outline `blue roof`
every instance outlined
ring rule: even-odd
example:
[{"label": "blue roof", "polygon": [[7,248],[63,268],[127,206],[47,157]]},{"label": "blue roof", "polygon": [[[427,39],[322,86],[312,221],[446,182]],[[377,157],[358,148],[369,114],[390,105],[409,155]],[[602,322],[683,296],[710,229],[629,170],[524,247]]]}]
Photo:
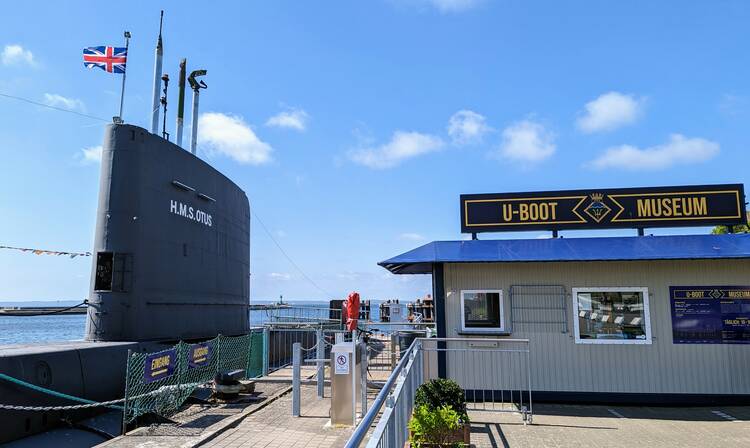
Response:
[{"label": "blue roof", "polygon": [[729,234],[725,235],[690,235],[623,237],[533,239],[507,240],[435,241],[377,264],[396,274],[408,274],[431,273],[433,263],[521,262],[600,261],[663,260],[692,259],[727,259],[750,258],[750,234]]}]

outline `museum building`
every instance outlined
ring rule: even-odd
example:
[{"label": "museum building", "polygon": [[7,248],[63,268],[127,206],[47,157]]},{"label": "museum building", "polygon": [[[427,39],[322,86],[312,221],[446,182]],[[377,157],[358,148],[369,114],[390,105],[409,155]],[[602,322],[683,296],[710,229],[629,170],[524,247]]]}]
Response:
[{"label": "museum building", "polygon": [[[378,264],[395,274],[431,274],[438,337],[529,339],[531,386],[535,400],[602,402],[679,403],[750,402],[750,308],[750,234],[646,235],[645,228],[731,226],[747,223],[743,185],[729,185],[583,190],[549,192],[461,195],[461,232],[472,235],[472,240],[434,241]],[[561,238],[558,231],[576,229],[610,229],[631,227],[638,236]],[[448,351],[440,353],[437,363],[440,375],[458,379],[473,369]],[[477,239],[482,232],[501,232],[511,230],[547,230],[554,233],[551,239]],[[508,373],[481,387],[490,390],[513,389],[515,370],[498,365],[496,371]]]}]

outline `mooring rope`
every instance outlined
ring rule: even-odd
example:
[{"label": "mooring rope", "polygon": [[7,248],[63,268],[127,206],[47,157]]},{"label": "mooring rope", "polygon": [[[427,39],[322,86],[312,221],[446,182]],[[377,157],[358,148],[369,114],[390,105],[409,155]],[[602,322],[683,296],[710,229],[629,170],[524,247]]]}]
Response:
[{"label": "mooring rope", "polygon": [[70,410],[99,407],[104,406],[116,409],[124,409],[120,406],[114,406],[114,405],[125,401],[125,398],[103,402],[98,402],[78,397],[49,389],[0,373],[0,379],[40,392],[57,397],[62,398],[81,403],[77,405],[57,406],[28,406],[0,404],[0,409],[24,411],[41,411],[64,410]]},{"label": "mooring rope", "polygon": [[66,308],[53,311],[50,312],[36,313],[29,314],[21,311],[17,312],[9,311],[3,311],[0,316],[19,317],[34,317],[51,315],[58,314],[62,313],[69,310],[84,306],[88,306],[88,301],[86,298],[84,301],[78,304]]},{"label": "mooring rope", "polygon": [[[18,405],[0,404],[0,409],[22,411],[42,411],[73,410],[100,407],[107,407],[120,410],[125,409],[121,406],[115,406],[119,403],[125,402],[125,398],[99,402],[78,397],[49,389],[0,373],[0,379],[40,392],[54,396],[82,403],[77,405],[45,406],[30,406]],[[164,393],[163,387],[159,389],[145,393],[133,396],[128,398],[128,402],[148,396]],[[168,388],[183,387],[196,387],[205,384],[203,381],[196,383],[186,383],[178,385],[164,386]]]}]

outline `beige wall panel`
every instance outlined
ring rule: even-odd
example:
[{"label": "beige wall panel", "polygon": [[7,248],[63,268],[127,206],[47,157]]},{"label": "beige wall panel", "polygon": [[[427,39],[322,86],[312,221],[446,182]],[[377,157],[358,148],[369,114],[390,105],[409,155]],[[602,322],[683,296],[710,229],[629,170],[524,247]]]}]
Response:
[{"label": "beige wall panel", "polygon": [[[750,345],[690,344],[673,344],[669,292],[669,286],[684,285],[750,285],[750,260],[681,260],[677,261],[531,263],[483,263],[449,264],[445,266],[446,314],[446,337],[460,337],[460,291],[471,289],[502,289],[506,329],[511,327],[510,286],[515,285],[564,285],[568,332],[564,334],[562,326],[515,325],[509,338],[530,338],[532,382],[533,390],[584,392],[750,394]],[[648,287],[652,337],[651,345],[576,344],[574,338],[571,291],[573,287],[614,286]],[[456,353],[448,355],[448,374],[476,385],[477,370],[472,365],[488,370],[513,372],[498,358],[489,366]],[[499,382],[516,385],[526,380],[519,377],[487,380],[480,387],[498,388]],[[526,314],[534,319],[542,319],[542,314],[532,311]]]}]

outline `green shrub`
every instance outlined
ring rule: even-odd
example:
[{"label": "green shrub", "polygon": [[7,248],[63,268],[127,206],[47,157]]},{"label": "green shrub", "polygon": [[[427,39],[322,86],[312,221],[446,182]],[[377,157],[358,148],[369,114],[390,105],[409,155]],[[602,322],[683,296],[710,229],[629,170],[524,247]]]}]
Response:
[{"label": "green shrub", "polygon": [[461,426],[461,419],[458,413],[449,406],[443,406],[436,409],[432,409],[425,405],[423,405],[415,408],[413,416],[409,422],[408,426],[411,433],[410,440],[411,445],[416,448],[420,448],[425,444],[452,444],[449,446],[461,446],[461,442],[453,442],[454,434]]},{"label": "green shrub", "polygon": [[463,389],[453,380],[445,379],[433,379],[419,386],[416,393],[414,406],[417,408],[421,406],[425,406],[429,409],[435,410],[444,406],[449,406],[459,415],[463,422],[468,423],[469,421],[466,409],[466,402]]}]

